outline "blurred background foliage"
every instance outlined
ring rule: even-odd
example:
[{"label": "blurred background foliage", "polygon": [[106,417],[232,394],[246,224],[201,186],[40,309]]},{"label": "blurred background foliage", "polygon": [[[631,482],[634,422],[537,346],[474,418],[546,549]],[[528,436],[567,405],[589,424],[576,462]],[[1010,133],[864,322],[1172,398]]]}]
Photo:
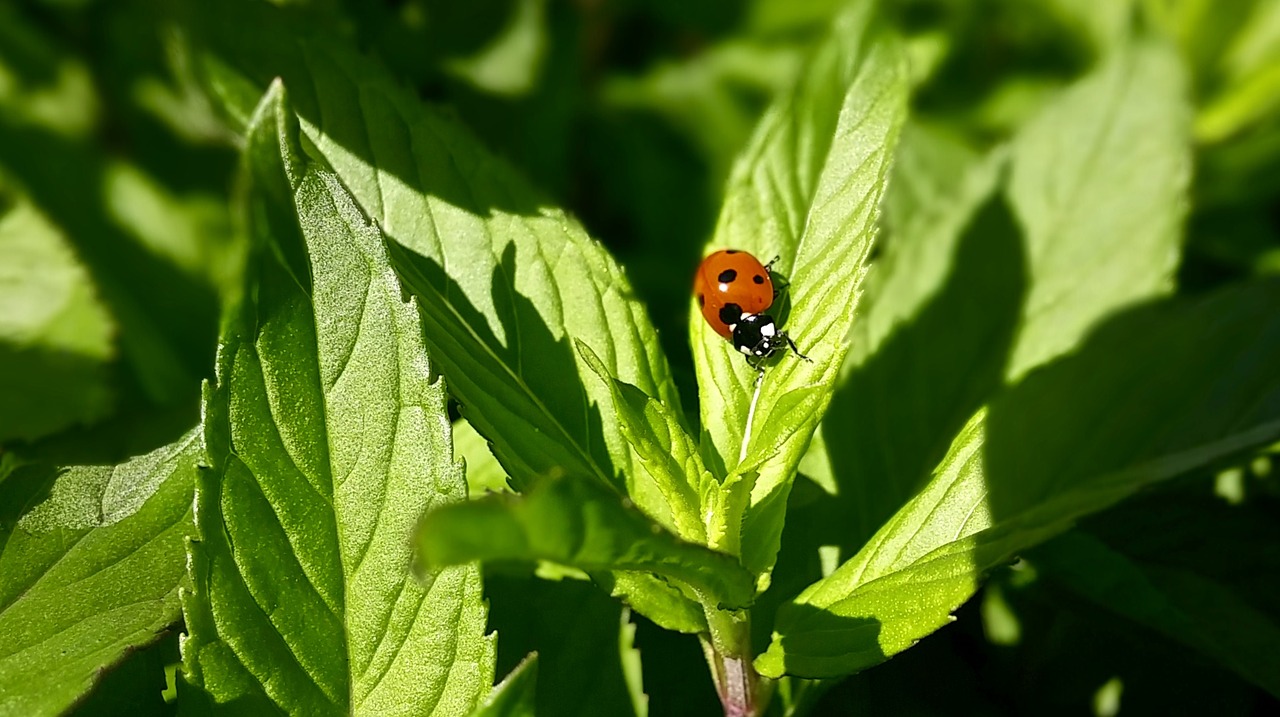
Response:
[{"label": "blurred background foliage", "polygon": [[[193,62],[182,2],[150,0],[3,0],[0,11],[0,481],[25,461],[114,462],[174,439],[198,420],[199,382],[211,374],[221,309],[236,290],[241,248],[230,211],[237,152],[235,123],[215,112]],[[303,29],[345,38],[388,67],[425,100],[447,107],[618,255],[651,312],[686,398],[696,396],[686,333],[690,277],[714,222],[725,175],[756,121],[843,1],[819,0],[275,0]],[[1213,649],[1213,627],[1178,624],[1176,604],[1160,615],[1124,613],[1090,598],[1100,575],[1077,576],[1071,558],[1085,548],[1108,556],[1116,578],[1146,584],[1193,579],[1232,585],[1249,596],[1251,609],[1279,615],[1275,452],[1186,479],[1102,515],[995,576],[989,588],[962,610],[959,622],[888,664],[809,695],[823,714],[1117,714],[1261,714],[1280,706]],[[1280,2],[1269,0],[894,0],[883,4],[908,42],[914,88],[912,129],[927,139],[931,162],[973,158],[1005,141],[1055,93],[1133,35],[1156,35],[1176,44],[1193,78],[1195,173],[1177,291],[1193,295],[1246,277],[1280,274]],[[541,701],[581,694],[579,684],[624,684],[626,675],[598,675],[581,661],[620,618],[620,608],[595,590],[555,592],[530,576],[503,573],[488,583],[503,675],[531,648],[542,651]],[[710,714],[719,709],[694,638],[664,633],[640,618],[635,637],[651,714]],[[130,660],[83,711],[123,709],[132,690],[153,710],[156,669],[172,661],[173,639]],[[884,243],[910,207],[891,190],[886,203]],[[792,500],[797,519],[808,517],[810,484],[801,483]],[[601,618],[567,630],[547,629],[555,616]],[[1224,530],[1189,531],[1190,515]]]}]

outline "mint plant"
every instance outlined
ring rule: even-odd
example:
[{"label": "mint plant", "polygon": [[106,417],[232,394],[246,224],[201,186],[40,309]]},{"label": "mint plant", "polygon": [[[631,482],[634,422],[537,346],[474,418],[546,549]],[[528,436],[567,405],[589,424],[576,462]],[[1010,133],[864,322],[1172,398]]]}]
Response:
[{"label": "mint plant", "polygon": [[[697,9],[564,6],[527,0],[460,11],[441,4],[133,3],[1,10],[0,163],[0,714],[182,713],[515,715],[1025,711],[1166,712],[1203,702],[1257,710],[1277,700],[1273,453],[1280,437],[1280,230],[1273,217],[1280,108],[1271,100],[1280,12],[1265,0],[1209,17],[1201,3],[794,3],[766,0]],[[788,286],[776,316],[811,361],[780,354],[757,372],[694,311],[687,280],[701,255],[724,247],[768,258]],[[1212,665],[1185,695],[1152,691],[1143,674],[1171,675],[1186,654]],[[654,62],[638,76],[617,42],[648,21],[668,29],[630,37]],[[1097,630],[1110,650],[1101,658],[1077,637]],[[945,701],[911,685],[951,680]],[[689,36],[707,44],[669,56]]]}]

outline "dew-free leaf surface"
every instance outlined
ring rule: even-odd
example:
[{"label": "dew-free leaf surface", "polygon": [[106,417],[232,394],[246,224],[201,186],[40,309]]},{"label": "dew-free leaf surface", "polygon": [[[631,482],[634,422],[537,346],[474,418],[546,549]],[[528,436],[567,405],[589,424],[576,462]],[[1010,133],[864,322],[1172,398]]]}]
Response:
[{"label": "dew-free leaf surface", "polygon": [[488,441],[518,488],[547,475],[580,475],[617,485],[656,519],[670,526],[671,517],[658,490],[621,437],[608,393],[573,350],[572,339],[593,347],[611,373],[678,408],[679,401],[655,332],[619,264],[566,213],[551,205],[510,168],[485,150],[463,126],[402,88],[384,69],[348,49],[343,42],[279,41],[287,18],[277,9],[255,3],[235,4],[255,22],[229,24],[225,13],[192,3],[192,26],[203,43],[210,81],[233,114],[244,114],[248,87],[263,87],[276,75],[289,85],[308,151],[331,167],[356,204],[390,240],[391,262],[420,306],[427,347],[466,417]]},{"label": "dew-free leaf surface", "polygon": [[767,371],[753,412],[752,404],[756,374],[730,344],[716,335],[696,310],[691,313],[691,334],[701,397],[703,457],[713,472],[741,476],[740,489],[751,491],[742,529],[742,561],[752,572],[765,572],[773,565],[792,477],[827,404],[848,344],[847,338],[875,232],[875,222],[897,136],[906,112],[907,75],[900,42],[875,19],[875,5],[866,2],[841,15],[800,76],[797,86],[770,107],[731,173],[720,218],[711,245],[749,251],[764,261],[779,255],[775,268],[790,281],[791,312],[784,326],[813,363],[786,354]]},{"label": "dew-free leaf surface", "polygon": [[444,386],[424,350],[418,311],[404,300],[380,233],[360,211],[333,173],[299,153],[297,126],[279,83],[263,99],[247,139],[245,209],[254,246],[246,298],[226,327],[220,348],[217,382],[206,391],[205,435],[211,466],[196,488],[198,540],[191,549],[192,590],[182,600],[189,634],[182,647],[188,677],[219,703],[313,715],[390,714],[409,707],[439,715],[465,715],[478,705],[493,681],[494,638],[486,635],[479,569],[473,565],[427,572],[420,581],[410,573],[411,529],[425,509],[466,499],[466,483],[452,452]]},{"label": "dew-free leaf surface", "polygon": [[755,662],[763,674],[817,677],[848,673],[876,664],[949,622],[951,612],[972,594],[986,571],[1069,526],[1074,519],[1109,506],[1145,486],[1280,436],[1280,380],[1269,367],[1280,358],[1280,284],[1272,282],[1241,287],[1199,300],[1162,303],[1121,315],[1091,335],[1077,353],[1054,363],[1001,394],[962,431],[928,485],[902,509],[849,561],[780,610],[772,645]]},{"label": "dew-free leaf surface", "polygon": [[36,465],[21,467],[0,485],[0,715],[61,715],[101,679],[103,670],[121,661],[131,651],[152,642],[179,617],[179,586],[184,582],[184,539],[191,534],[191,498],[201,449],[198,432],[192,431],[175,443],[115,466],[75,466],[59,469]]}]

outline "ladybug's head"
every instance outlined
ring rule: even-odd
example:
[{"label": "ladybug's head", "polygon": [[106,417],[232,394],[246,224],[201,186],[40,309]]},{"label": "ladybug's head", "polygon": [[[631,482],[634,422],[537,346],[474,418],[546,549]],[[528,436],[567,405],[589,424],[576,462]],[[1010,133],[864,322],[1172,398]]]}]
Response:
[{"label": "ladybug's head", "polygon": [[742,314],[738,322],[732,325],[732,339],[735,349],[749,357],[762,359],[767,358],[787,343],[786,335],[779,331],[773,318],[767,314]]}]

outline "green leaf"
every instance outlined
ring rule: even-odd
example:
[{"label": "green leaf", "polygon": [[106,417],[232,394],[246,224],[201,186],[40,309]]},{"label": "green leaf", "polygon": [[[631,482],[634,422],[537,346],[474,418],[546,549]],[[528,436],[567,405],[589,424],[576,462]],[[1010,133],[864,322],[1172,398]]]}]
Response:
[{"label": "green leaf", "polygon": [[1014,382],[1034,366],[1072,349],[1098,320],[1124,306],[1169,293],[1178,259],[1190,172],[1190,116],[1185,74],[1177,57],[1168,47],[1152,43],[1140,43],[1115,54],[1091,75],[1069,89],[1020,132],[1014,143],[1008,197],[1024,232],[1029,291],[1022,310],[1021,329],[1005,370],[1007,381]]},{"label": "green leaf", "polygon": [[665,629],[688,634],[705,634],[708,629],[705,612],[700,604],[683,590],[650,573],[620,571],[612,573],[597,573],[590,575],[593,581],[612,595],[628,604],[636,611]]},{"label": "green leaf", "polygon": [[1007,152],[999,151],[981,158],[931,129],[909,124],[903,136],[886,205],[893,222],[886,250],[871,270],[865,313],[854,326],[844,374],[821,427],[825,456],[811,448],[806,460],[812,470],[827,474],[845,515],[840,543],[851,555],[922,486],[960,428],[999,386],[1024,290],[1018,233],[1007,208],[996,195]]},{"label": "green leaf", "polygon": [[1280,661],[1275,648],[1280,642],[1280,623],[1244,600],[1231,586],[1207,578],[1191,570],[1139,563],[1087,533],[1073,532],[1060,537],[1037,550],[1034,565],[1046,568],[1052,577],[1065,582],[1083,596],[1170,637],[1202,651],[1274,695],[1280,696]]},{"label": "green leaf", "polygon": [[801,48],[794,43],[756,42],[736,38],[708,48],[678,63],[663,63],[637,78],[627,75],[611,78],[602,90],[604,102],[619,110],[643,110],[657,114],[694,144],[710,165],[709,174],[718,189],[727,177],[733,160],[750,137],[762,103],[793,83],[802,55]]},{"label": "green leaf", "polygon": [[184,578],[184,541],[191,533],[191,498],[201,446],[194,430],[175,443],[115,466],[76,466],[59,469],[37,465],[22,466],[0,485],[0,714],[55,715],[66,711],[102,678],[104,670],[122,661],[130,652],[157,639],[179,616],[179,587]]},{"label": "green leaf", "polygon": [[546,479],[522,495],[496,494],[462,504],[441,507],[425,515],[415,538],[419,559],[424,566],[460,565],[475,560],[548,561],[588,571],[647,571],[690,586],[701,603],[735,609],[748,605],[754,594],[754,579],[731,556],[677,538],[608,489],[588,480],[570,477]]},{"label": "green leaf", "polygon": [[188,677],[220,703],[236,700],[237,708],[313,714],[382,714],[405,705],[439,714],[467,714],[477,705],[492,683],[494,644],[484,633],[485,613],[478,568],[474,564],[427,573],[420,582],[410,574],[411,528],[427,508],[466,500],[466,483],[452,454],[445,390],[423,347],[418,312],[403,300],[382,239],[330,170],[305,160],[297,148],[297,127],[278,83],[264,99],[247,140],[245,212],[255,244],[245,302],[227,324],[219,354],[217,384],[206,391],[205,432],[211,467],[196,486],[198,541],[191,547],[192,590],[182,599],[189,633],[182,650]]},{"label": "green leaf", "polygon": [[470,57],[454,59],[445,63],[448,71],[461,79],[468,81],[478,89],[497,95],[520,95],[530,93],[539,77],[549,38],[546,27],[547,0],[516,0],[505,27],[484,47]]},{"label": "green leaf", "polygon": [[64,234],[25,195],[9,189],[0,177],[0,255],[6,258],[0,265],[0,396],[0,442],[16,438],[30,441],[75,424],[86,424],[103,417],[114,404],[108,364],[115,356],[115,322],[97,296],[90,275],[76,257]]},{"label": "green leaf", "polygon": [[0,96],[0,172],[16,184],[49,224],[58,229],[92,279],[95,296],[111,316],[115,345],[143,396],[155,405],[191,405],[214,350],[219,306],[217,281],[234,272],[235,257],[225,205],[206,196],[174,196],[139,168],[87,140],[100,129],[92,69],[27,18],[4,12],[0,74],[8,78]]},{"label": "green leaf", "polygon": [[1148,485],[1280,436],[1280,382],[1270,367],[1280,360],[1280,284],[1272,282],[1239,287],[1196,301],[1174,301],[1129,312],[1096,330],[1078,351],[1045,367],[999,396],[964,429],[924,490],[895,515],[854,558],[780,609],[772,645],[755,662],[762,674],[821,677],[845,674],[871,666],[905,649],[950,620],[950,613],[974,593],[984,572],[1069,526],[1074,519],[1106,507]]},{"label": "green leaf", "polygon": [[[846,378],[833,399],[822,430],[830,474],[851,521],[840,545],[854,551],[924,484],[962,426],[1000,388],[1033,367],[1072,348],[1083,331],[1111,312],[1166,291],[1177,258],[1190,142],[1180,69],[1168,50],[1145,46],[1122,53],[1065,93],[1022,131],[1012,146],[1009,204],[1024,228],[1021,242],[1010,209],[999,197],[992,198],[1006,151],[978,161],[943,136],[916,126],[907,133],[887,203],[893,237],[875,269],[865,319],[855,324]],[[819,455],[808,462],[823,472]]]},{"label": "green leaf", "polygon": [[874,233],[877,212],[906,103],[907,75],[900,43],[874,20],[874,4],[863,2],[841,16],[800,77],[797,86],[768,110],[732,173],[712,246],[744,249],[764,259],[780,255],[776,268],[791,281],[792,310],[785,326],[812,364],[787,355],[767,370],[757,398],[752,396],[756,374],[730,344],[715,334],[696,311],[692,312],[691,332],[701,397],[703,457],[714,473],[738,476],[725,481],[751,493],[742,529],[742,561],[752,572],[767,572],[776,556],[787,496],[798,463],[826,407],[848,345],[847,338]]},{"label": "green leaf", "polygon": [[301,31],[280,10],[257,3],[233,3],[238,22],[228,10],[191,2],[191,32],[209,48],[203,57],[235,115],[243,111],[244,86],[263,86],[278,74],[292,88],[308,154],[332,168],[355,202],[390,240],[391,261],[420,306],[427,347],[467,419],[488,441],[519,489],[546,475],[587,476],[620,487],[650,515],[670,528],[672,519],[659,491],[622,438],[607,390],[572,351],[571,337],[592,346],[612,374],[673,407],[680,404],[654,330],[617,262],[570,217],[550,205],[510,168],[485,151],[464,128],[402,88],[385,70],[349,50],[342,40],[279,42]]},{"label": "green leaf", "polygon": [[[726,547],[717,540],[708,541],[708,526],[703,523],[704,499],[719,494],[718,486],[703,464],[695,441],[687,434],[675,411],[644,393],[636,387],[613,378],[595,353],[585,344],[579,341],[576,345],[581,356],[611,392],[614,410],[620,421],[623,434],[657,484],[672,512],[678,535],[688,541],[707,544],[714,548],[734,552],[736,546]],[[712,538],[720,538],[726,531],[722,529]]]},{"label": "green leaf", "polygon": [[468,492],[471,497],[478,497],[490,492],[504,492],[510,490],[506,472],[494,457],[489,444],[464,418],[453,423],[452,435],[454,452],[464,463],[468,485]]},{"label": "green leaf", "polygon": [[471,717],[534,717],[536,713],[535,708],[535,700],[538,672],[538,654],[532,653],[518,664],[516,668],[501,681],[478,708],[471,713]]},{"label": "green leaf", "polygon": [[509,569],[495,567],[485,575],[485,593],[490,603],[490,626],[500,634],[499,667],[536,651],[538,667],[537,713],[567,717],[591,717],[595,715],[644,715],[634,707],[636,697],[644,699],[639,683],[639,654],[630,647],[630,633],[636,628],[628,619],[630,611],[592,584],[576,580],[545,580],[529,575],[513,575]]},{"label": "green leaf", "polygon": [[1220,58],[1223,89],[1207,102],[1196,121],[1196,137],[1203,142],[1214,143],[1241,134],[1252,126],[1273,118],[1280,107],[1276,99],[1280,92],[1280,13],[1280,4],[1273,2],[1254,2],[1251,13]]}]

